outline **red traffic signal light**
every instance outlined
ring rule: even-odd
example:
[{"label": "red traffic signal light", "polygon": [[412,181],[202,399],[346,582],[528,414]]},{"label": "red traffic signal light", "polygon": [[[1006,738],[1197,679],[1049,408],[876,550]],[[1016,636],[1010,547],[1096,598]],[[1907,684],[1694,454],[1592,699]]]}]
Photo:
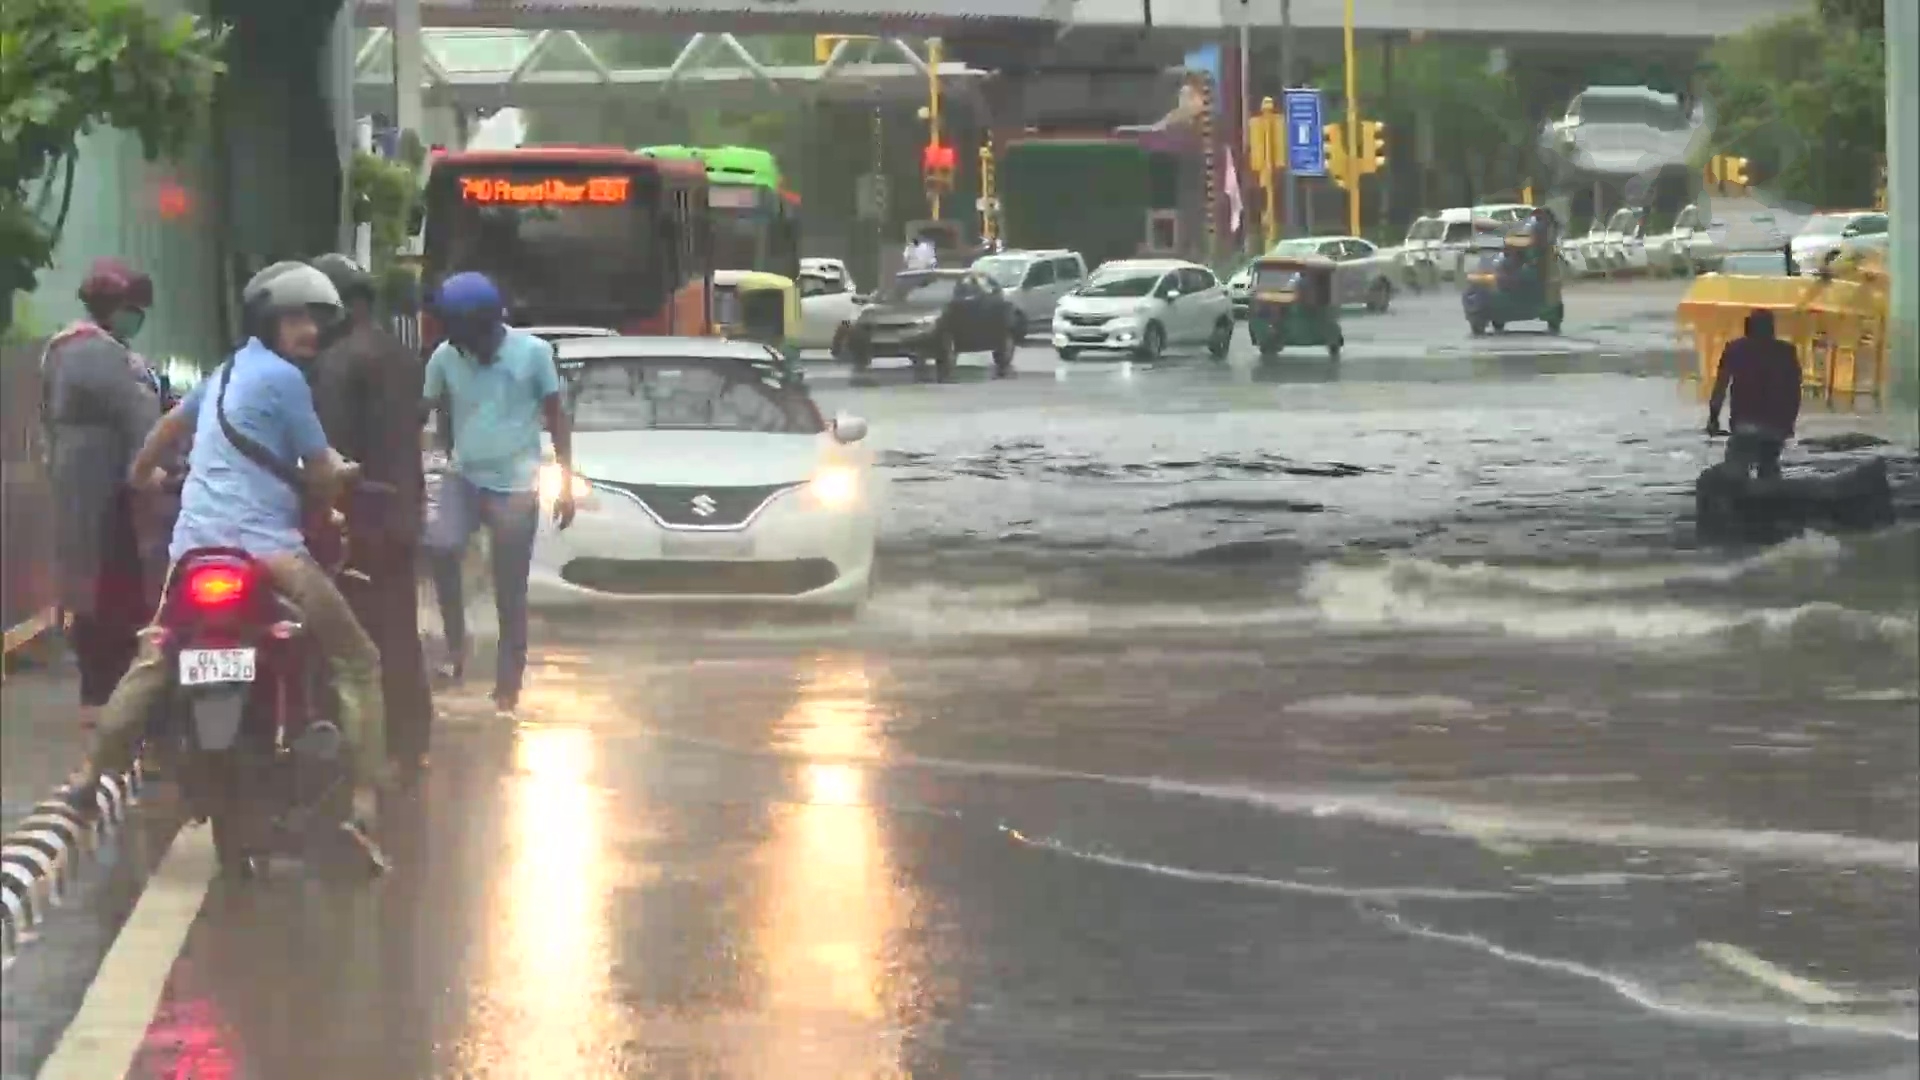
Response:
[{"label": "red traffic signal light", "polygon": [[957,158],[953,147],[937,143],[930,143],[923,150],[923,171],[930,174],[941,173],[950,173],[956,168]]}]

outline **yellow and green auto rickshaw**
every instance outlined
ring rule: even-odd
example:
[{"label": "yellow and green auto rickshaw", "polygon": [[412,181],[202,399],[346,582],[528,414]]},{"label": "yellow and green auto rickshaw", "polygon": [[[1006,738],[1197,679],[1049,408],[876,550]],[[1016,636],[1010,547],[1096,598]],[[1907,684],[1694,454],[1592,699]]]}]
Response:
[{"label": "yellow and green auto rickshaw", "polygon": [[713,323],[719,336],[765,344],[779,350],[790,373],[799,371],[799,350],[790,340],[800,327],[799,292],[795,280],[780,275],[758,271],[716,270],[714,274],[714,302]]},{"label": "yellow and green auto rickshaw", "polygon": [[1248,324],[1251,338],[1264,360],[1274,357],[1286,346],[1325,347],[1331,360],[1338,361],[1345,340],[1340,323],[1340,307],[1334,300],[1335,262],[1316,256],[1265,256],[1254,261],[1250,289]]},{"label": "yellow and green auto rickshaw", "polygon": [[1498,333],[1512,322],[1543,320],[1550,334],[1559,334],[1565,316],[1555,223],[1553,219],[1539,215],[1509,229],[1498,246],[1487,245],[1477,253],[1478,264],[1470,269],[1462,302],[1471,333],[1484,334],[1489,326]]}]

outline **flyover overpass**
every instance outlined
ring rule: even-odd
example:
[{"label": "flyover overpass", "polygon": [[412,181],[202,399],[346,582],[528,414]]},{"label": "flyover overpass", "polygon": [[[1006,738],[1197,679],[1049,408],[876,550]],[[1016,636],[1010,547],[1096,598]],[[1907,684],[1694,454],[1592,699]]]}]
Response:
[{"label": "flyover overpass", "polygon": [[[862,42],[841,40],[821,63],[800,65],[762,58],[732,33],[694,33],[665,67],[623,67],[599,56],[578,31],[439,28],[423,31],[421,102],[427,107],[449,107],[465,111],[565,107],[602,104],[613,97],[695,95],[704,103],[780,99],[795,104],[839,102],[919,102],[925,98],[933,68],[911,44],[896,38]],[[355,102],[359,114],[391,111],[395,93],[391,32],[378,28],[367,34],[354,59]],[[938,76],[945,92],[969,96],[990,73],[948,60],[938,65]]]},{"label": "flyover overpass", "polygon": [[[546,29],[748,33],[883,32],[963,36],[991,32],[1027,36],[1116,29],[1208,38],[1247,21],[1256,29],[1279,27],[1283,0],[985,0],[471,0],[420,0],[420,10],[427,26],[510,26],[517,29]],[[1807,0],[1606,0],[1356,0],[1355,29],[1361,33],[1460,35],[1516,45],[1543,38],[1651,39],[1697,45],[1779,16],[1806,10]],[[1344,0],[1290,0],[1292,26],[1306,32],[1337,30],[1342,26]],[[390,25],[394,0],[355,0],[360,25]]]}]

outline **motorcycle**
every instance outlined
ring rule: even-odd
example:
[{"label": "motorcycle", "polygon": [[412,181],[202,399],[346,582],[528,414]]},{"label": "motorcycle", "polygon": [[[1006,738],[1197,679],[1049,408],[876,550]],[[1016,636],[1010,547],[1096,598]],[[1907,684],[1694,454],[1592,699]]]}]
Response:
[{"label": "motorcycle", "polygon": [[[302,611],[273,588],[266,568],[239,548],[213,547],[184,552],[169,574],[153,629],[171,675],[164,705],[149,732],[148,749],[162,755],[162,766],[175,777],[193,820],[210,823],[219,866],[232,877],[260,875],[274,855],[300,857],[338,842],[352,805],[345,740],[334,719],[338,708],[324,657],[307,642]],[[309,550],[334,577],[363,576],[348,568],[347,518],[331,507],[307,528]],[[356,844],[347,856],[364,862],[369,873],[384,869],[376,852]],[[386,486],[358,480],[356,494],[379,494]]]}]

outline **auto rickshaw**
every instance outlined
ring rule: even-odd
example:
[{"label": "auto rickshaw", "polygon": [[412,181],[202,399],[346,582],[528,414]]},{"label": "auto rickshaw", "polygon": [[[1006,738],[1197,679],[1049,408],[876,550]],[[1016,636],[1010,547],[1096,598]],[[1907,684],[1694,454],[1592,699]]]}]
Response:
[{"label": "auto rickshaw", "polygon": [[1272,358],[1288,346],[1325,347],[1331,360],[1338,361],[1345,341],[1340,323],[1340,306],[1334,302],[1335,262],[1316,256],[1265,256],[1253,261],[1247,321],[1251,338],[1264,360]]},{"label": "auto rickshaw", "polygon": [[716,270],[714,274],[714,324],[720,337],[764,343],[780,351],[790,374],[799,371],[800,352],[791,339],[800,326],[799,292],[795,280],[779,275],[760,271]]},{"label": "auto rickshaw", "polygon": [[1538,215],[1506,232],[1499,245],[1479,249],[1477,264],[1470,269],[1462,305],[1472,334],[1483,335],[1489,326],[1498,333],[1515,321],[1544,320],[1550,334],[1559,334],[1564,317],[1561,270],[1552,218]]}]

